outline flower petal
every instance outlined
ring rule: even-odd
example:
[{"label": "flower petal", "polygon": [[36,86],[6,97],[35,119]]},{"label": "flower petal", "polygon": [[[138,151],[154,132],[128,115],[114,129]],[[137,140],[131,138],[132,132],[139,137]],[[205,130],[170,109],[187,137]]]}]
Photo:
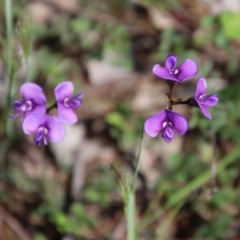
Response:
[{"label": "flower petal", "polygon": [[152,72],[158,77],[164,79],[175,81],[179,82],[179,81],[176,77],[176,75],[170,74],[170,73],[166,68],[162,67],[158,64],[157,64],[155,65],[154,66]]},{"label": "flower petal", "polygon": [[15,118],[21,115],[22,113],[23,112],[19,112],[12,114],[8,115],[9,118]]},{"label": "flower petal", "polygon": [[78,118],[74,111],[70,108],[66,108],[62,103],[58,103],[58,116],[61,121],[66,124],[73,124],[77,122],[78,120]]},{"label": "flower petal", "polygon": [[73,94],[74,88],[73,83],[69,81],[65,81],[61,83],[56,86],[54,90],[55,95],[57,102],[61,102],[62,101],[67,97],[71,96],[72,92]]},{"label": "flower petal", "polygon": [[70,108],[76,109],[76,108],[80,107],[83,101],[82,99],[84,95],[79,93],[79,94],[76,95],[70,98],[67,103]]},{"label": "flower petal", "polygon": [[203,104],[204,106],[209,107],[215,106],[218,102],[219,99],[218,98],[216,94],[209,94],[211,95],[207,95],[202,98]]},{"label": "flower petal", "polygon": [[165,62],[165,68],[169,71],[174,71],[175,67],[176,69],[177,61],[177,57],[175,55],[171,54],[169,54],[166,59]]},{"label": "flower petal", "polygon": [[174,136],[175,134],[173,129],[171,128],[173,127],[167,126],[162,130],[161,135],[163,139],[164,137],[164,139],[167,143],[171,141],[171,140]]},{"label": "flower petal", "polygon": [[208,107],[201,104],[199,104],[199,108],[200,108],[205,117],[211,120],[212,119],[211,115],[208,110]]},{"label": "flower petal", "polygon": [[25,118],[24,119],[22,125],[23,131],[25,134],[29,134],[36,133],[38,130],[40,126],[45,124],[48,118],[48,116],[47,115],[35,114],[31,114]]},{"label": "flower petal", "polygon": [[36,114],[45,115],[46,113],[46,106],[44,105],[37,105],[30,111],[26,111],[25,110],[24,115],[22,120],[28,116],[32,114]]},{"label": "flower petal", "polygon": [[178,133],[179,135],[183,135],[187,132],[188,126],[188,122],[186,118],[181,115],[170,110],[165,109],[167,110],[165,110],[167,115],[168,120],[172,123],[173,127]]},{"label": "flower petal", "polygon": [[47,123],[47,127],[49,131],[47,135],[50,141],[51,141],[55,143],[60,142],[65,136],[65,129],[63,124],[59,118],[54,116],[50,116],[48,119]]},{"label": "flower petal", "polygon": [[146,133],[151,137],[156,137],[161,130],[163,129],[163,124],[165,120],[166,122],[166,113],[164,109],[163,111],[162,111],[151,116],[145,121],[144,128]]},{"label": "flower petal", "polygon": [[172,127],[167,126],[165,130],[166,135],[170,138],[173,138],[174,136],[175,135],[173,130]]},{"label": "flower petal", "polygon": [[198,70],[198,66],[197,66],[196,62],[190,59],[186,59],[178,68],[179,72],[177,75],[177,79],[182,82],[183,81],[184,81],[192,77],[197,74]]},{"label": "flower petal", "polygon": [[201,77],[197,80],[197,84],[196,93],[195,91],[194,97],[198,99],[200,95],[202,95],[206,93],[206,90],[207,86],[205,78]]},{"label": "flower petal", "polygon": [[170,142],[172,138],[169,138],[166,133],[164,129],[161,133],[161,137],[165,140],[165,142],[169,143]]},{"label": "flower petal", "polygon": [[46,103],[46,97],[42,88],[36,84],[34,83],[26,83],[22,85],[20,89],[20,93],[24,100],[32,100],[35,104],[42,105]]}]

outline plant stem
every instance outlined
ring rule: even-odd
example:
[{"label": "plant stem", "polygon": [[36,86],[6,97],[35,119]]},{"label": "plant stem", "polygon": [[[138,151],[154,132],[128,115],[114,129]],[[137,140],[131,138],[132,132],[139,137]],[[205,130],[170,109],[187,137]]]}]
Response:
[{"label": "plant stem", "polygon": [[55,108],[57,108],[57,104],[56,101],[53,105],[47,108],[47,115],[50,111],[51,110]]},{"label": "plant stem", "polygon": [[[12,44],[13,29],[12,22],[12,5],[11,0],[5,0],[5,16],[6,20],[7,38],[6,40],[7,50],[6,58],[7,70],[9,84],[9,88],[7,97],[7,101],[6,116],[8,119],[8,113],[9,113],[12,100],[13,90],[13,83],[14,75],[15,75],[12,71],[12,61],[11,63],[12,57],[12,51],[13,53]],[[11,135],[11,131],[12,129],[10,121],[9,122],[7,118],[6,123],[6,133],[9,137]]]},{"label": "plant stem", "polygon": [[175,83],[171,81],[167,81],[167,83],[169,87],[169,89],[167,93],[166,94],[168,103],[167,108],[168,109],[172,110],[172,105],[173,105],[172,101],[172,97],[173,89],[175,85]]},{"label": "plant stem", "polygon": [[136,168],[134,174],[132,189],[133,192],[135,192],[136,188],[137,180],[139,169],[140,158],[141,154],[143,141],[144,129],[142,129],[140,143],[139,149],[137,157]]},{"label": "plant stem", "polygon": [[144,130],[142,129],[140,144],[138,153],[137,157],[136,168],[134,174],[132,186],[128,196],[127,215],[127,239],[130,240],[135,240],[136,238],[136,227],[135,223],[136,213],[136,209],[135,196],[137,181],[138,176],[140,159],[143,141],[143,136]]},{"label": "plant stem", "polygon": [[128,197],[127,215],[127,239],[130,240],[135,240],[136,236],[135,218],[136,213],[135,212],[136,208],[135,207],[135,192],[130,191]]},{"label": "plant stem", "polygon": [[5,16],[6,20],[7,38],[7,71],[9,76],[10,74],[11,65],[12,47],[12,35],[13,30],[12,23],[12,7],[11,0],[5,0]]}]

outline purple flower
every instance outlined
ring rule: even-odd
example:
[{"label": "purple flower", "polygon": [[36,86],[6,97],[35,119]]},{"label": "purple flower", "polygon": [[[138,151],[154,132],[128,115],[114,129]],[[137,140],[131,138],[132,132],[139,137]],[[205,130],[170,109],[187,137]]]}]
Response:
[{"label": "purple flower", "polygon": [[65,130],[63,124],[60,119],[54,116],[51,116],[39,114],[31,114],[25,118],[22,124],[22,127],[25,134],[35,134],[34,139],[35,143],[36,142],[37,146],[41,146],[42,144],[47,145],[48,141],[49,140],[55,143],[59,142],[64,138],[65,134]]},{"label": "purple flower", "polygon": [[21,86],[20,91],[21,97],[22,95],[22,99],[23,100],[19,99],[14,100],[14,104],[12,105],[13,109],[17,111],[17,112],[8,116],[11,118],[15,118],[22,114],[23,114],[23,119],[30,114],[34,113],[45,114],[46,112],[46,105],[45,107],[46,101],[46,97],[41,87],[34,83],[26,83]]},{"label": "purple flower", "polygon": [[57,85],[57,86],[54,90],[58,108],[58,116],[61,120],[64,123],[68,124],[72,124],[77,122],[77,116],[72,109],[75,109],[79,107],[82,103],[83,94],[78,94],[72,97],[71,96],[74,90],[74,87],[71,81],[65,81]]},{"label": "purple flower", "polygon": [[216,94],[212,94],[206,95],[206,88],[207,86],[205,78],[201,77],[200,77],[197,82],[197,86],[196,91],[193,97],[194,102],[193,105],[199,107],[206,118],[210,119],[212,118],[211,115],[208,110],[208,107],[212,107],[216,105],[217,104],[219,99],[218,98]]},{"label": "purple flower", "polygon": [[154,74],[160,78],[161,78],[178,82],[182,82],[196,75],[198,71],[198,68],[196,62],[190,59],[186,59],[181,65],[177,67],[177,58],[174,54],[169,54],[166,59],[165,62],[165,67],[163,67],[158,64],[155,65],[152,70]]},{"label": "purple flower", "polygon": [[175,134],[174,131],[175,129],[181,136],[185,134],[188,128],[188,123],[186,119],[186,118],[179,114],[167,109],[164,110],[151,116],[145,121],[144,128],[146,133],[151,137],[156,137],[161,131],[161,135],[167,143],[171,141]]}]

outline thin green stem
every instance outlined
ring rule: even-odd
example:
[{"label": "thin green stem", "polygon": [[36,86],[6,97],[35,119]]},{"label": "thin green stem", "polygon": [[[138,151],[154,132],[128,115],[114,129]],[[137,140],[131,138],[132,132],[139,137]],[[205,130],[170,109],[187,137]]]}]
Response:
[{"label": "thin green stem", "polygon": [[13,33],[12,18],[12,5],[11,0],[5,0],[5,16],[6,20],[7,38],[7,64],[8,76],[10,73],[11,65],[12,47],[12,37]]},{"label": "thin green stem", "polygon": [[134,174],[132,189],[133,192],[135,192],[136,188],[137,180],[139,169],[140,158],[141,154],[143,141],[144,129],[142,129],[140,143],[139,149],[137,157],[136,168]]},{"label": "thin green stem", "polygon": [[34,73],[34,68],[32,52],[33,46],[33,36],[32,31],[31,18],[28,19],[28,22],[24,22],[26,30],[27,31],[20,30],[20,35],[23,47],[24,45],[24,52],[26,60],[27,68],[26,80],[24,81],[28,82],[32,80]]},{"label": "thin green stem", "polygon": [[[6,22],[7,36],[6,43],[7,53],[5,57],[6,57],[7,71],[9,82],[9,88],[7,98],[6,117],[8,117],[8,114],[11,106],[13,91],[13,82],[15,75],[12,68],[12,55],[13,51],[12,47],[13,26],[12,21],[12,4],[11,0],[5,0],[5,14]],[[11,132],[10,120],[9,122],[7,119],[6,124],[6,134],[9,136]]]},{"label": "thin green stem", "polygon": [[127,215],[127,239],[130,240],[135,240],[136,236],[135,218],[136,213],[135,212],[135,192],[130,191],[128,197]]},{"label": "thin green stem", "polygon": [[27,65],[27,69],[26,82],[30,82],[32,80],[33,76],[33,70],[34,68],[32,62],[32,56],[30,55],[28,56],[26,56]]},{"label": "thin green stem", "polygon": [[127,239],[130,240],[135,240],[136,238],[136,223],[135,225],[136,211],[135,194],[137,182],[138,175],[140,163],[140,158],[142,149],[143,139],[144,130],[142,129],[141,137],[140,142],[139,150],[138,152],[136,164],[136,168],[134,174],[132,186],[130,191],[129,192],[128,196],[127,211]]}]

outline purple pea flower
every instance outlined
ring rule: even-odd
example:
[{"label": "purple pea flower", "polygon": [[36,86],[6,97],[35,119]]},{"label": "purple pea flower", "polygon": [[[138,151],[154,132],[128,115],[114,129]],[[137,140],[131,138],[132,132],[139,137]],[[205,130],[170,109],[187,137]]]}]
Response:
[{"label": "purple pea flower", "polygon": [[72,97],[71,96],[74,90],[74,87],[71,81],[65,81],[56,86],[54,90],[58,108],[58,116],[61,120],[64,123],[69,124],[73,124],[77,122],[77,116],[72,109],[75,109],[79,107],[82,103],[83,94],[78,94]]},{"label": "purple pea flower", "polygon": [[36,142],[37,146],[41,146],[42,144],[47,145],[49,140],[55,143],[60,142],[65,136],[65,130],[63,124],[59,118],[55,116],[51,116],[39,114],[31,114],[24,119],[22,125],[23,130],[25,134],[35,134],[34,137],[34,141]]},{"label": "purple pea flower", "polygon": [[208,110],[208,107],[212,107],[216,105],[217,104],[219,99],[218,98],[216,94],[212,94],[206,95],[206,90],[207,86],[205,78],[201,77],[200,77],[197,82],[197,86],[196,91],[192,99],[193,101],[192,105],[197,107],[200,108],[205,117],[209,119],[212,119],[211,115]]},{"label": "purple pea flower", "polygon": [[154,65],[153,70],[152,70],[154,74],[160,78],[177,82],[182,82],[196,75],[198,71],[198,67],[195,61],[194,61],[190,59],[186,59],[181,65],[177,67],[177,56],[173,55],[174,54],[169,54],[165,60],[165,67],[163,67],[158,64]]},{"label": "purple pea flower", "polygon": [[22,120],[27,116],[30,114],[34,113],[45,114],[46,112],[46,105],[45,107],[46,101],[46,97],[41,87],[34,83],[26,83],[21,86],[20,91],[21,97],[22,95],[22,99],[23,100],[19,99],[14,100],[14,104],[12,105],[13,109],[17,111],[16,113],[12,114],[9,115],[10,118],[15,118],[22,114],[23,114],[23,116]]},{"label": "purple pea flower", "polygon": [[161,135],[167,143],[171,141],[175,134],[174,131],[175,129],[181,136],[185,134],[188,128],[188,123],[186,119],[186,118],[179,114],[167,109],[164,110],[151,116],[145,121],[144,128],[146,133],[151,137],[156,137],[161,131]]}]

